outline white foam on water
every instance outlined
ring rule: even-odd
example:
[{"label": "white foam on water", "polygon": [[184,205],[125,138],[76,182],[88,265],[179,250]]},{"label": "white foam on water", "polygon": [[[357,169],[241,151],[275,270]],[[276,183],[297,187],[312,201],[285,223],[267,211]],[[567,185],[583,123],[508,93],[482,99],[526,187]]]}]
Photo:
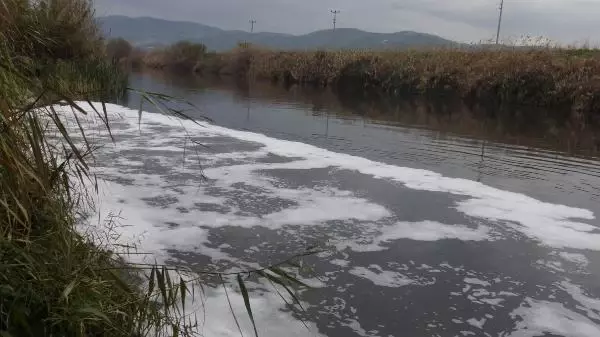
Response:
[{"label": "white foam on water", "polygon": [[498,294],[498,295],[508,297],[515,297],[519,296],[519,295],[513,292],[505,291],[500,291]]},{"label": "white foam on water", "polygon": [[405,239],[420,241],[459,240],[464,241],[477,241],[492,240],[491,230],[488,227],[481,225],[475,228],[461,225],[449,225],[434,221],[420,221],[418,222],[398,222],[391,225],[385,225],[375,228],[363,228],[363,235],[361,240],[342,241],[336,243],[337,249],[342,250],[348,247],[354,251],[359,252],[368,252],[381,251],[389,249],[389,244],[396,240]]},{"label": "white foam on water", "polygon": [[574,284],[567,281],[560,282],[560,287],[570,295],[578,303],[577,307],[582,310],[587,312],[587,317],[600,321],[600,299],[593,298],[585,294],[584,290],[579,286]]},{"label": "white foam on water", "polygon": [[552,272],[566,273],[564,272],[566,272],[562,265],[563,264],[559,261],[543,260],[541,259],[536,261],[536,264]]},{"label": "white foam on water", "polygon": [[[464,179],[449,178],[430,171],[389,165],[350,155],[330,151],[307,144],[277,139],[261,134],[230,129],[203,122],[195,123],[158,114],[143,114],[143,121],[168,126],[179,127],[184,126],[188,132],[200,132],[204,135],[220,135],[260,144],[264,147],[261,152],[273,153],[280,156],[305,159],[278,165],[282,167],[304,169],[334,167],[356,171],[382,179],[389,179],[399,182],[412,189],[450,193],[456,195],[470,197],[457,203],[457,209],[468,215],[503,222],[545,245],[561,248],[600,250],[600,234],[592,233],[598,227],[575,221],[574,219],[595,220],[594,214],[588,210],[547,203],[516,193],[496,189],[477,182]],[[110,111],[124,116],[133,126],[137,126],[137,111],[114,105],[107,105]]]},{"label": "white foam on water", "polygon": [[[504,221],[510,227],[548,246],[559,248],[566,248],[600,250],[600,234],[594,233],[599,227],[575,221],[570,219],[578,218],[591,220],[596,218],[590,211],[545,203],[521,195],[505,194],[510,192],[501,191],[497,196],[486,198],[475,198],[459,202],[457,209],[469,215],[496,221]],[[503,195],[507,198],[498,198]]]},{"label": "white foam on water", "polygon": [[[111,198],[104,198],[100,195],[104,207],[111,209],[120,206],[109,203],[117,198],[125,198],[129,202],[123,210],[123,223],[128,226],[117,228],[120,235],[115,242],[125,244],[138,243],[137,249],[142,252],[152,252],[152,256],[142,255],[127,255],[132,262],[154,262],[163,263],[170,257],[164,249],[173,248],[184,250],[197,249],[198,254],[204,254],[214,258],[238,262],[219,250],[206,247],[207,240],[207,232],[179,218],[172,219],[173,214],[159,210],[153,210],[135,198],[128,198],[127,194],[129,186],[103,182],[102,192],[111,194]],[[288,312],[282,311],[283,302],[276,292],[261,292],[253,283],[248,283],[250,301],[254,317],[261,335],[268,336],[322,336],[315,325],[308,321],[309,330]],[[186,302],[196,301],[192,306],[188,305],[188,313],[196,313],[200,324],[198,332],[205,336],[236,337],[240,335],[229,306],[228,300],[223,288],[216,288],[205,287],[203,291],[195,289],[196,296],[203,296],[203,300],[190,298]],[[245,336],[253,335],[252,325],[247,315],[243,298],[238,289],[230,284],[228,293],[231,304]],[[155,227],[156,222],[166,220],[180,221],[180,227],[172,229]],[[200,295],[204,291],[206,295]],[[147,261],[143,258],[152,259]]]},{"label": "white foam on water", "polygon": [[[468,299],[477,304],[486,304],[492,307],[503,307],[503,302],[505,302],[507,297],[517,296],[516,294],[503,291],[497,292],[491,291],[485,288],[492,287],[492,283],[487,281],[472,277],[467,277],[463,279],[465,284],[462,290],[462,294],[457,292],[451,294],[455,296],[466,294]],[[484,288],[478,288],[483,286]]]},{"label": "white foam on water", "polygon": [[[333,297],[329,299],[334,303],[330,305],[325,305],[328,301],[324,299],[320,304],[321,306],[319,312],[327,316],[327,326],[330,328],[345,327],[350,329],[357,335],[363,337],[382,337],[377,330],[370,330],[368,331],[362,327],[356,315],[356,308],[352,307],[347,308],[347,303],[343,298],[337,297]],[[351,315],[343,314],[348,312],[348,308]]]},{"label": "white foam on water", "polygon": [[347,327],[353,330],[358,336],[365,337],[381,337],[378,332],[379,331],[366,331],[357,320],[348,318],[346,318],[339,324],[342,326]]},{"label": "white foam on water", "polygon": [[456,239],[466,241],[481,241],[489,239],[489,228],[482,226],[475,228],[459,225],[448,225],[433,221],[422,221],[418,222],[399,222],[390,226],[381,227],[381,234],[376,237],[375,241],[382,243],[386,243],[394,240],[403,239],[409,239],[419,241],[436,241],[446,239]]},{"label": "white foam on water", "polygon": [[[134,182],[130,185],[124,185],[111,183],[107,184],[112,190],[106,192],[99,204],[115,212],[123,208],[131,209],[135,208],[144,209],[142,217],[153,221],[155,226],[168,222],[197,227],[216,227],[231,226],[247,228],[260,226],[275,230],[286,225],[296,225],[311,226],[324,224],[328,221],[342,220],[376,221],[391,214],[388,210],[365,199],[356,197],[352,193],[331,187],[315,188],[286,188],[279,186],[274,186],[271,178],[262,176],[254,171],[271,167],[264,164],[246,164],[207,169],[203,172],[215,181],[212,186],[232,195],[239,193],[239,188],[232,185],[241,183],[262,190],[262,195],[287,200],[296,204],[262,216],[241,214],[236,206],[228,203],[229,211],[221,212],[201,210],[194,207],[195,202],[223,205],[230,196],[216,197],[207,194],[206,187],[197,181],[177,186],[177,194],[172,191],[172,183],[160,174],[153,175],[127,172],[132,168],[142,166],[142,163],[119,157],[116,161],[127,167],[116,169],[109,167],[102,167],[100,173],[114,177],[121,175]],[[149,207],[141,197],[147,198],[160,197],[171,197],[176,199],[175,204],[165,207],[155,208]],[[122,141],[119,148],[130,150],[137,148]],[[172,172],[187,173],[181,167],[173,166]],[[182,214],[180,208],[186,209],[188,213]],[[179,238],[174,235],[172,244]],[[250,194],[245,199],[256,197]],[[114,200],[126,201],[119,204]]]},{"label": "white foam on water", "polygon": [[330,194],[321,196],[315,195],[298,206],[287,208],[279,212],[272,213],[262,218],[261,221],[267,221],[270,228],[283,225],[294,225],[323,224],[328,221],[351,219],[363,221],[370,221],[377,220],[390,215],[389,211],[382,207],[372,203],[365,199],[345,196],[339,197]]},{"label": "white foam on water", "polygon": [[366,279],[370,281],[376,285],[395,288],[409,285],[415,283],[415,281],[397,272],[383,270],[377,266],[370,266],[371,270],[364,267],[354,267],[348,271],[349,273],[362,278]]},{"label": "white foam on water", "polygon": [[[102,180],[99,184],[99,199],[96,203],[98,215],[93,218],[106,219],[109,213],[119,214],[122,227],[117,228],[120,235],[118,243],[125,244],[132,242],[139,242],[137,249],[142,252],[150,252],[156,256],[159,255],[166,259],[169,255],[164,251],[168,249],[191,250],[199,248],[210,250],[205,252],[198,252],[216,258],[229,259],[218,250],[209,249],[203,244],[208,243],[207,231],[199,227],[204,222],[198,222],[194,218],[180,212],[173,208],[150,207],[140,196],[150,197],[155,196],[156,188],[137,185],[124,185]],[[169,227],[168,222],[179,225],[174,228]],[[207,211],[206,216],[212,219],[213,215]],[[164,196],[163,192],[158,196]]]},{"label": "white foam on water", "polygon": [[[144,163],[137,159],[118,157],[115,162],[128,168],[101,167],[104,175],[134,180],[132,184],[106,183],[101,197],[99,217],[120,210],[126,227],[119,228],[121,243],[139,242],[139,251],[154,253],[152,257],[160,263],[172,258],[166,250],[190,251],[216,259],[235,261],[232,257],[217,248],[210,248],[207,228],[234,226],[245,228],[261,226],[271,229],[279,229],[286,225],[321,226],[330,221],[356,220],[366,222],[375,222],[391,215],[386,208],[342,190],[330,187],[316,188],[287,188],[274,185],[275,180],[257,172],[261,170],[334,168],[354,171],[377,178],[398,182],[411,189],[452,194],[459,197],[454,207],[467,216],[492,220],[499,226],[505,226],[545,245],[557,248],[600,250],[600,235],[597,228],[576,219],[593,220],[595,215],[588,210],[547,203],[516,193],[499,190],[474,181],[445,177],[434,172],[390,165],[350,155],[333,152],[306,144],[276,139],[261,134],[234,130],[200,122],[200,126],[190,122],[157,114],[145,113],[141,124],[169,127],[157,137],[145,137],[146,144],[127,139],[107,151],[136,150],[167,152],[179,156],[182,148],[171,143],[186,143],[178,131],[182,125],[195,136],[207,138],[225,136],[261,145],[255,150],[203,155],[201,161],[209,166],[204,172],[216,186],[229,193],[236,193],[239,189],[232,184],[243,183],[264,190],[265,195],[296,201],[295,205],[261,216],[241,214],[239,205],[230,205],[227,212],[194,210],[194,201],[222,204],[228,198],[211,196],[200,184],[179,184],[176,191],[172,186],[173,182],[161,174],[152,175],[136,172]],[[362,251],[386,249],[384,244],[401,239],[428,241],[451,239],[470,241],[494,240],[494,229],[486,226],[469,227],[462,224],[448,225],[432,221],[400,222],[387,226],[380,226],[368,233],[370,241],[366,244],[348,244],[353,250]],[[510,336],[533,336],[532,331],[560,332],[579,327],[584,333],[575,337],[597,336],[598,328],[587,318],[555,303],[529,300],[528,305],[518,309],[513,313],[524,318],[521,328],[527,328],[524,335]],[[251,298],[257,321],[263,320],[269,327],[265,336],[307,335],[306,330],[289,328],[298,323],[289,313],[279,310],[282,304],[278,296],[254,291]],[[204,327],[206,336],[235,336],[239,334],[233,323],[223,291],[211,290],[208,314],[211,318]],[[380,286],[400,287],[419,283],[402,274],[373,267],[354,267],[349,272]],[[110,113],[122,115],[128,127],[122,134],[133,135],[138,131],[137,111],[114,105],[106,105]],[[176,200],[172,205],[152,207],[141,198],[170,197]],[[253,162],[270,154],[294,160],[286,163],[257,163]],[[185,167],[173,165],[173,157],[157,155],[157,160],[179,173],[185,173]],[[563,285],[577,301],[586,303],[589,313],[595,313],[585,295]],[[230,293],[236,312],[245,312],[241,296],[231,289]],[[237,164],[215,167],[209,165],[235,159]],[[252,335],[248,321],[244,321],[245,334]],[[485,299],[489,304],[498,303],[498,299]],[[559,255],[566,259],[578,259],[572,255]],[[189,213],[182,213],[176,208],[187,208]]]},{"label": "white foam on water", "polygon": [[[402,183],[408,188],[428,191],[445,192],[470,198],[457,203],[457,209],[470,216],[484,218],[502,222],[514,227],[524,234],[546,245],[559,248],[566,248],[600,250],[600,234],[592,233],[597,227],[573,220],[578,219],[594,220],[594,214],[588,210],[543,202],[521,194],[501,190],[470,180],[445,177],[431,171],[394,166],[351,155],[333,152],[307,144],[277,139],[261,134],[230,129],[202,122],[200,126],[188,121],[183,121],[157,114],[144,114],[145,120],[165,125],[176,126],[184,125],[188,130],[203,130],[207,133],[211,133],[262,144],[267,152],[281,156],[294,158],[301,157],[305,160],[293,162],[286,166],[304,169],[334,167],[356,171],[382,179],[389,179]],[[109,109],[137,121],[137,111],[110,104]]]},{"label": "white foam on water", "polygon": [[447,262],[442,262],[444,263],[439,264],[439,268],[440,267],[444,269],[452,270],[455,272],[460,272],[464,271],[464,267],[462,266],[455,267],[451,265]]},{"label": "white foam on water", "polygon": [[[251,291],[250,296],[250,302],[259,335],[264,336],[278,336],[309,337],[323,336],[312,322],[306,322],[308,329],[297,319],[291,316],[289,312],[280,311],[282,299],[274,292],[263,292]],[[198,319],[201,324],[199,332],[202,336],[211,336],[226,337],[241,336],[235,322],[224,289],[220,288],[205,288],[206,294],[203,304],[196,298],[195,309],[198,313]],[[237,290],[228,286],[228,293],[232,306],[241,328],[244,336],[253,336],[254,334],[251,322],[247,315],[243,298]]]},{"label": "white foam on water", "polygon": [[475,278],[465,278],[464,281],[465,283],[487,287],[491,286],[490,282],[482,280]]},{"label": "white foam on water", "polygon": [[482,318],[479,320],[478,320],[474,318],[471,318],[466,321],[466,322],[471,325],[477,328],[482,329],[485,324],[487,320],[486,318]]},{"label": "white foam on water", "polygon": [[477,300],[485,303],[491,306],[503,306],[501,305],[505,300],[506,299],[499,298],[480,298]]},{"label": "white foam on water", "polygon": [[580,253],[561,252],[557,254],[562,258],[567,261],[575,264],[581,268],[586,268],[589,263],[589,261],[586,256]]},{"label": "white foam on water", "polygon": [[329,261],[332,264],[342,267],[347,267],[350,263],[350,261],[348,260],[337,259],[333,259]]},{"label": "white foam on water", "polygon": [[528,298],[522,306],[512,312],[511,316],[518,321],[515,331],[506,336],[509,337],[537,337],[549,334],[553,334],[561,336],[578,337],[595,337],[600,336],[600,327],[588,318],[582,315],[568,309],[562,304],[544,301],[540,301]]},{"label": "white foam on water", "polygon": [[[92,225],[98,219],[105,219],[111,214],[119,214],[119,224],[112,230],[116,236],[111,237],[111,244],[136,245],[136,251],[151,254],[135,254],[125,255],[133,262],[163,263],[174,258],[168,253],[169,249],[209,256],[215,260],[228,260],[235,263],[241,262],[216,248],[210,248],[207,227],[229,226],[233,223],[239,225],[253,226],[258,222],[252,217],[234,215],[235,209],[225,215],[219,213],[193,210],[194,202],[199,201],[206,203],[222,204],[227,198],[216,197],[206,194],[203,186],[198,184],[180,185],[175,189],[171,188],[173,183],[166,177],[160,174],[149,174],[137,173],[134,168],[141,166],[139,161],[119,157],[114,161],[128,168],[99,167],[100,175],[120,176],[131,181],[123,184],[109,181],[99,180],[99,191],[96,202],[97,214],[92,217]],[[282,310],[285,304],[276,292],[263,292],[259,286],[248,283],[251,306],[260,334],[266,336],[321,336],[313,323],[307,321],[310,331],[288,312]],[[198,333],[208,336],[234,337],[240,335],[231,313],[224,289],[205,287],[206,295],[202,300],[195,298],[195,305],[188,306],[188,313],[195,312],[201,324]],[[253,335],[252,325],[246,313],[244,301],[237,287],[228,285],[231,303],[245,336]],[[135,149],[134,145],[125,141],[108,150],[118,151]],[[150,205],[147,201],[153,198],[167,200],[169,204]],[[83,231],[97,229],[100,235],[104,227],[82,226]],[[314,287],[323,286],[315,280],[302,280]],[[317,196],[306,195],[311,200],[318,199],[319,193],[326,195],[329,191],[318,191]],[[160,145],[160,151],[175,152],[172,148]],[[178,207],[191,209],[186,213],[179,212]],[[195,289],[197,296],[203,293],[200,289]],[[165,142],[162,140],[153,142],[159,145]],[[354,209],[361,210],[358,206],[353,204]],[[327,214],[327,219],[331,218],[331,214]],[[187,302],[192,303],[192,297]]]}]

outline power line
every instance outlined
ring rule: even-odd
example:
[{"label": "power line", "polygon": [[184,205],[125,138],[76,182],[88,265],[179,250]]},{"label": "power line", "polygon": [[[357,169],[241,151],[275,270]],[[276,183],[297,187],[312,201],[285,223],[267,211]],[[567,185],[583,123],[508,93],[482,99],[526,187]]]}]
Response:
[{"label": "power line", "polygon": [[249,21],[250,25],[251,23],[251,31],[249,32],[253,33],[254,29],[254,25],[258,22],[256,20],[252,19],[250,20]]},{"label": "power line", "polygon": [[335,32],[337,19],[337,14],[341,13],[340,12],[340,10],[330,10],[330,11],[333,15],[333,29]]},{"label": "power line", "polygon": [[501,1],[499,9],[499,15],[497,31],[496,40],[496,45],[500,44],[499,43],[499,40],[501,27],[503,11],[504,5],[503,7],[504,1],[505,0],[501,0]]}]

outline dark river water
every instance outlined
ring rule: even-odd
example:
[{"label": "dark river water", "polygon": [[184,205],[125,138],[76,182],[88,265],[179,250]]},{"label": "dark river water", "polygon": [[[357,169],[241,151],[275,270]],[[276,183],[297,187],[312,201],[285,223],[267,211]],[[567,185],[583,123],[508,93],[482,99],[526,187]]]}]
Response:
[{"label": "dark river water", "polygon": [[[233,271],[272,264],[316,244],[327,251],[304,259],[299,277],[313,287],[299,291],[305,311],[291,310],[269,285],[249,278],[254,314],[260,336],[523,336],[600,336],[600,231],[598,227],[600,167],[596,154],[595,132],[561,120],[559,114],[529,111],[492,112],[460,104],[338,95],[330,91],[294,87],[287,89],[267,84],[237,84],[220,80],[133,74],[130,87],[186,98],[200,110],[185,112],[193,118],[209,117],[213,123],[183,121],[156,114],[157,108],[145,103],[138,121],[139,96],[132,94],[123,103],[136,111],[110,106],[124,120],[114,124],[115,143],[99,150],[97,169],[106,186],[100,207],[105,213],[118,213],[124,225],[123,237],[135,241],[156,260],[203,270]],[[207,278],[208,289],[202,310],[200,333],[206,336],[236,336],[240,335],[225,297],[229,295],[245,336],[253,335],[236,284],[228,285],[229,293]]]}]

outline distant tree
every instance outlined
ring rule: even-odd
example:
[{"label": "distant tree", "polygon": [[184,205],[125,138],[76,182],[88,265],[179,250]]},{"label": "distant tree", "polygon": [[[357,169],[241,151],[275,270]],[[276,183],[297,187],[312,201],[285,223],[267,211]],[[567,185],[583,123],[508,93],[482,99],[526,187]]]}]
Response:
[{"label": "distant tree", "polygon": [[121,38],[112,39],[107,42],[106,47],[106,56],[110,59],[116,62],[129,58],[133,50],[131,44],[127,41]]}]

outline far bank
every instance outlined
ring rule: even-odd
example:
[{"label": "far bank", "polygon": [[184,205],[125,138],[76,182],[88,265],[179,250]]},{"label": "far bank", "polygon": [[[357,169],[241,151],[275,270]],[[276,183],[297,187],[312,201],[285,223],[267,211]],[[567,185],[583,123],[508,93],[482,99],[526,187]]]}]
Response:
[{"label": "far bank", "polygon": [[236,49],[222,53],[208,52],[203,45],[186,42],[180,42],[169,47],[150,51],[133,50],[126,56],[121,54],[118,59],[135,67],[167,71],[190,72],[257,80],[267,80],[285,85],[296,84],[323,87],[331,86],[341,89],[359,92],[376,92],[398,96],[428,96],[458,98],[470,103],[484,104],[496,107],[540,107],[566,111],[573,123],[577,123],[583,128],[587,125],[597,123],[600,106],[600,52],[592,49],[566,49],[548,48],[526,49],[513,48],[491,49],[478,48],[381,51],[360,50],[312,51],[274,51],[242,44]]}]

